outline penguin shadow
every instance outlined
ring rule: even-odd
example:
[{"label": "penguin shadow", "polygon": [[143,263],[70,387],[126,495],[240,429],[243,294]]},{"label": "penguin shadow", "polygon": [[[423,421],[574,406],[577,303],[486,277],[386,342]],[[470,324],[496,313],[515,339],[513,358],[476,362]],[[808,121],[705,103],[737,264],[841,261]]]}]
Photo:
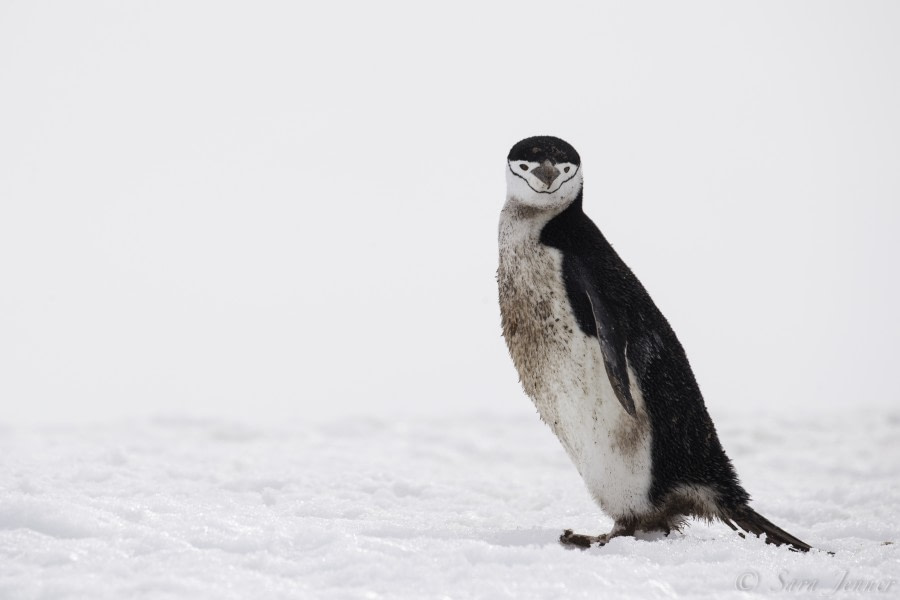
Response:
[{"label": "penguin shadow", "polygon": [[617,546],[621,543],[628,543],[624,540],[651,542],[668,539],[668,538],[679,535],[676,531],[668,534],[660,531],[647,532],[641,531],[637,531],[630,535],[619,536],[609,539],[604,535],[595,536],[575,533],[570,529],[565,529],[558,538],[558,542],[565,550],[578,550],[582,551],[592,549],[602,548],[608,545],[613,544]]},{"label": "penguin shadow", "polygon": [[527,529],[521,529],[505,530],[490,532],[478,537],[483,541],[492,545],[506,547],[549,546],[560,545],[559,538],[562,531],[558,529],[540,528],[531,528]]},{"label": "penguin shadow", "polygon": [[493,531],[476,531],[464,533],[447,529],[410,529],[399,527],[382,527],[362,531],[361,535],[372,538],[383,539],[404,539],[427,538],[442,540],[466,540],[482,542],[490,545],[510,548],[519,547],[539,546],[544,547],[560,545],[559,538],[561,530],[542,528],[517,529]]},{"label": "penguin shadow", "polygon": [[[579,547],[559,541],[565,530],[556,528],[534,528],[499,530],[463,533],[445,529],[409,529],[401,527],[381,527],[376,529],[370,529],[360,532],[363,536],[376,539],[406,540],[420,538],[428,538],[440,540],[465,540],[478,541],[493,546],[508,548],[540,547],[545,548],[556,547],[562,550],[601,550],[608,545],[615,553],[615,547],[627,540],[655,541],[667,539],[666,535],[660,532],[636,532],[634,537],[624,537],[615,538],[606,544],[594,543],[589,547]],[[674,532],[668,538],[677,536]]]}]

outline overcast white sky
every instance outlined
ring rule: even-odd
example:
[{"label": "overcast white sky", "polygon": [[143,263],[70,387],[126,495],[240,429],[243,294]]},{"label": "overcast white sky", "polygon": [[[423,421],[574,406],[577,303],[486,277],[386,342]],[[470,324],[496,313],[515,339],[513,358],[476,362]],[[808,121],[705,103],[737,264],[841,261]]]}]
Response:
[{"label": "overcast white sky", "polygon": [[580,149],[585,171],[586,209],[644,283],[684,343],[713,415],[731,406],[781,407],[789,418],[821,406],[896,406],[898,342],[897,232],[900,224],[900,2],[507,3],[8,2],[0,9],[0,422],[88,421],[159,414],[222,415],[228,418],[334,418],[346,415],[534,411],[520,390],[500,334],[495,284],[497,218],[504,199],[504,158],[513,142],[533,134],[558,134]]}]

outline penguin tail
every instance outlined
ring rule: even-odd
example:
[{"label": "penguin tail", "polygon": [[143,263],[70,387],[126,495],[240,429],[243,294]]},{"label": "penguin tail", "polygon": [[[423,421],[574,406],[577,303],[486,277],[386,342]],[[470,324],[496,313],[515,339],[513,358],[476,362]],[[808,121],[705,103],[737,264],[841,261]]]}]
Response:
[{"label": "penguin tail", "polygon": [[[722,520],[735,531],[741,530],[758,536],[766,534],[765,542],[779,546],[788,545],[792,551],[808,552],[812,547],[775,525],[747,505],[743,505],[727,512]],[[745,535],[739,532],[742,537]]]}]

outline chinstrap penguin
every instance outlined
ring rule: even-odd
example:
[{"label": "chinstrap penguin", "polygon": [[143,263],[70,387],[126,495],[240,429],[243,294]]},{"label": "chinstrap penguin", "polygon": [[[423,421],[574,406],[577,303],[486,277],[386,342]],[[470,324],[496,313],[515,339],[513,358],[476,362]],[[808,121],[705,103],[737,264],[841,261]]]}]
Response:
[{"label": "chinstrap penguin", "polygon": [[559,541],[585,548],[635,531],[678,531],[688,517],[724,521],[730,528],[766,536],[766,542],[806,551],[811,547],[756,513],[720,443],[684,351],[672,329],[641,284],[582,209],[582,171],[580,157],[570,144],[552,136],[527,137],[512,147],[506,160],[507,198],[500,217],[498,282],[503,334],[525,391],[574,463],[594,500],[615,521],[611,532],[596,537],[565,531]]}]

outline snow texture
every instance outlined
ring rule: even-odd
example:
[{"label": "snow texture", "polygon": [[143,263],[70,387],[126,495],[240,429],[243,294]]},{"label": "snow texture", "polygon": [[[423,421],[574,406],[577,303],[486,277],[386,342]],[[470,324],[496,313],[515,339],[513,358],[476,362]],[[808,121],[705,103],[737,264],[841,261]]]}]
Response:
[{"label": "snow texture", "polygon": [[900,535],[897,444],[900,413],[820,414],[799,419],[775,414],[731,414],[717,417],[722,439],[761,513],[815,547],[835,552],[795,553],[736,535],[721,524],[694,523],[681,534],[616,539],[606,546],[585,551],[565,549],[556,542],[564,527],[595,534],[612,526],[591,500],[559,444],[537,418],[524,412],[518,416],[474,415],[468,418],[421,418],[398,423],[374,419],[346,420],[325,425],[286,424],[256,427],[212,420],[170,418],[71,428],[0,428],[0,598],[669,598],[673,597],[748,598],[756,594],[829,593],[843,578],[845,586],[868,585],[868,592],[840,590],[838,597],[896,597],[900,589],[900,551],[894,542]]}]

